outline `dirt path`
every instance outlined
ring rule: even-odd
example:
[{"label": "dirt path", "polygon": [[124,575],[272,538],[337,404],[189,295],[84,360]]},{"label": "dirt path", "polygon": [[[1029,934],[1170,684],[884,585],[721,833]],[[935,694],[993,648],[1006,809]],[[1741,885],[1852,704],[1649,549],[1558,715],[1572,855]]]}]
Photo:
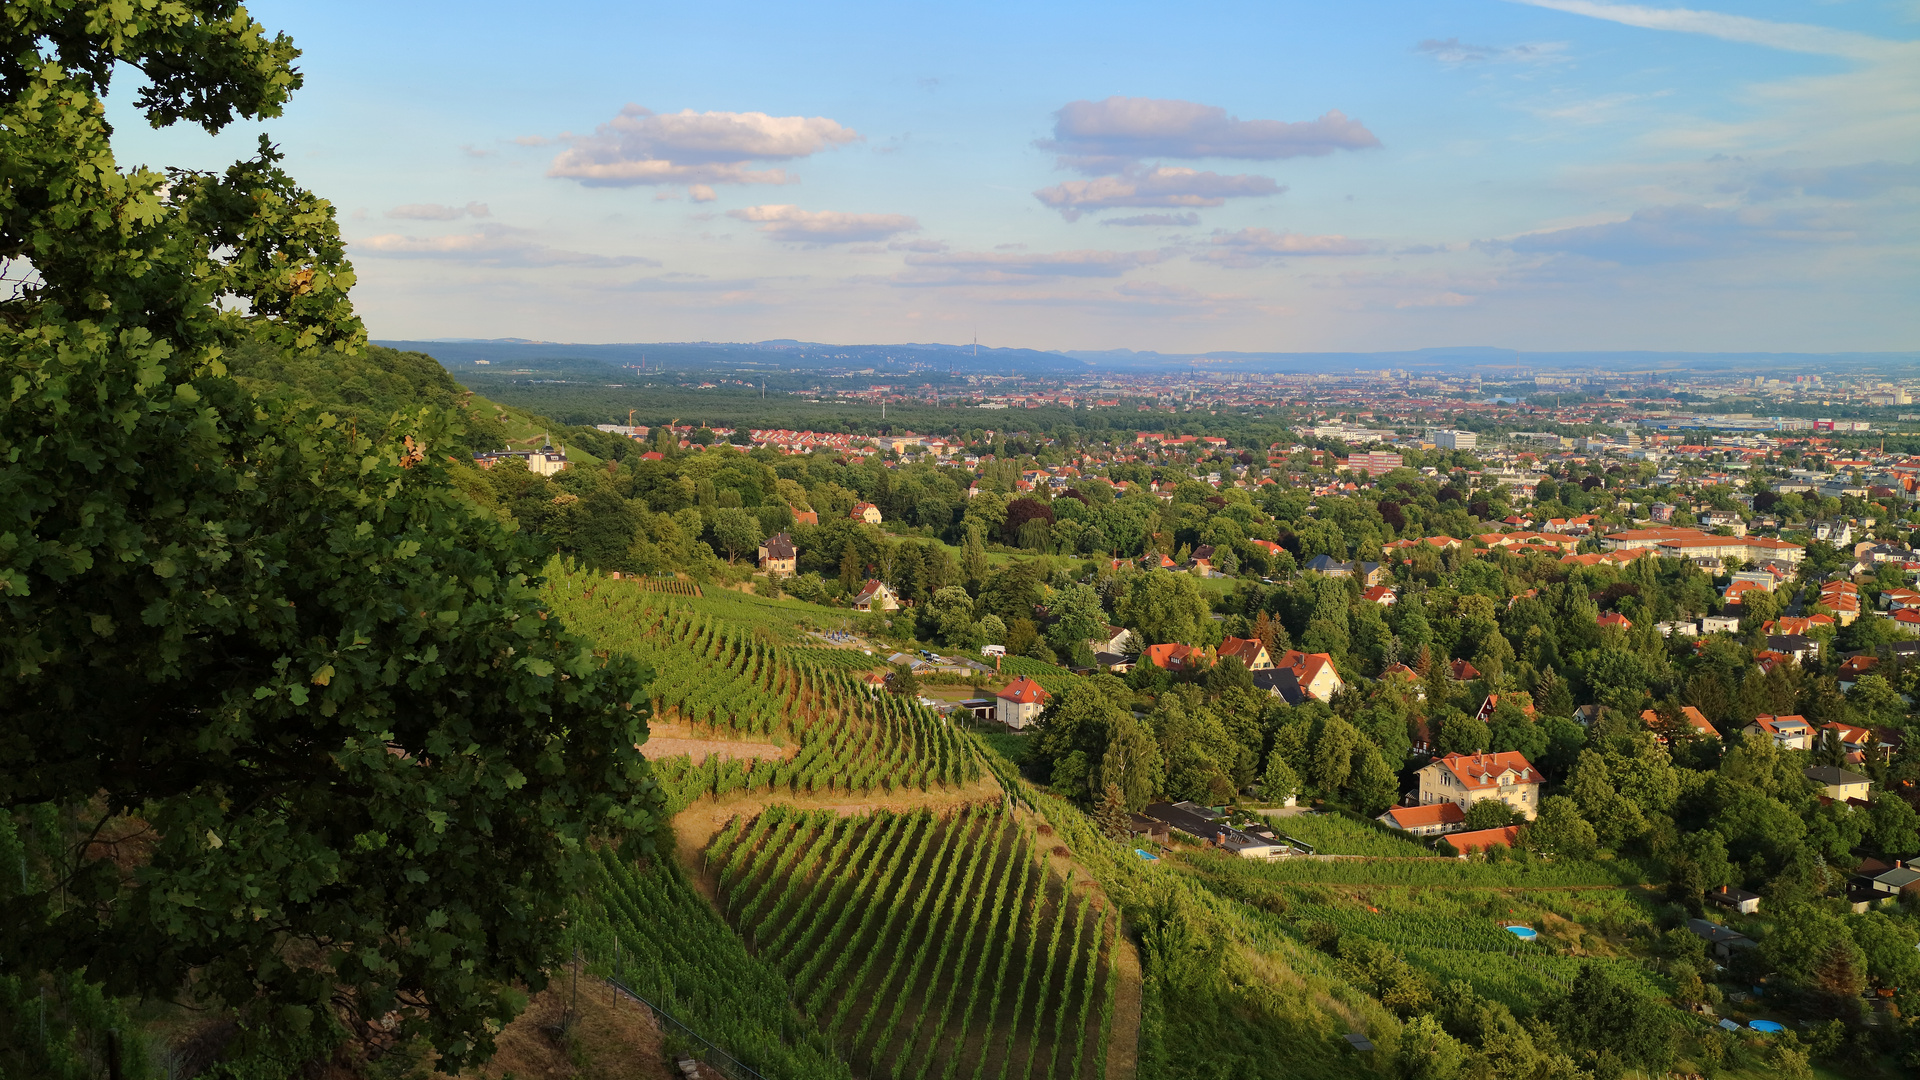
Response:
[{"label": "dirt path", "polygon": [[787,760],[797,753],[798,747],[782,747],[771,743],[653,736],[640,746],[642,755],[650,761],[688,754],[696,763],[705,761],[709,755],[718,755],[724,759]]}]

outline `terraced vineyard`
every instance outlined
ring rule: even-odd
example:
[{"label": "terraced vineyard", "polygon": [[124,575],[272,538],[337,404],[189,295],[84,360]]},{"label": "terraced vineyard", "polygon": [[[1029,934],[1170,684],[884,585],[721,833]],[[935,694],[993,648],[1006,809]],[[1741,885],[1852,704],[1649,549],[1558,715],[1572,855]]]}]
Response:
[{"label": "terraced vineyard", "polygon": [[621,862],[610,849],[599,850],[590,889],[595,899],[578,938],[602,966],[643,997],[722,1044],[736,1057],[765,1076],[791,1080],[848,1080],[851,1072],[816,1029],[789,1004],[789,988],[779,972],[756,958],[670,861],[642,869]]},{"label": "terraced vineyard", "polygon": [[548,598],[569,625],[608,648],[628,652],[653,669],[652,706],[656,717],[679,720],[722,737],[777,739],[798,751],[785,761],[725,759],[716,754],[699,763],[685,756],[655,761],[655,768],[677,811],[704,794],[724,795],[737,790],[760,790],[772,794],[828,791],[851,792],[964,786],[979,779],[982,770],[969,740],[941,717],[911,701],[870,691],[843,667],[821,665],[764,640],[762,635],[695,610],[686,598],[659,594],[634,583],[560,569],[549,578]]},{"label": "terraced vineyard", "polygon": [[1116,914],[1048,873],[1035,856],[1036,837],[995,804],[974,805],[943,817],[925,811],[844,819],[775,805],[753,818],[736,818],[715,837],[706,852],[726,916],[757,955],[786,980],[795,1003],[861,1075],[906,1080],[1027,1080],[1102,1076],[1115,976],[1110,969]]}]

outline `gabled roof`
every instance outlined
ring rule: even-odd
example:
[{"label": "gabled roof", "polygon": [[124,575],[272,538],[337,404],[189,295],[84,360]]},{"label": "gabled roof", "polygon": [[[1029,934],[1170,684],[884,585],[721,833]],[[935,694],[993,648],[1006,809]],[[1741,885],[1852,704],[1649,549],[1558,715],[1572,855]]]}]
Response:
[{"label": "gabled roof", "polygon": [[1776,735],[1785,734],[1790,736],[1804,734],[1811,732],[1811,727],[1802,715],[1781,715],[1763,714],[1756,717],[1753,724],[1769,734]]},{"label": "gabled roof", "polygon": [[[1696,707],[1688,705],[1682,707],[1683,718],[1696,733],[1708,737],[1719,738],[1719,733]],[[1641,717],[1651,729],[1658,723],[1658,716],[1655,710],[1649,709],[1642,712]]]},{"label": "gabled roof", "polygon": [[1822,731],[1834,731],[1838,734],[1843,744],[1854,746],[1870,745],[1874,740],[1874,732],[1868,728],[1837,722],[1830,722],[1820,726]]},{"label": "gabled roof", "polygon": [[766,552],[767,557],[773,559],[790,559],[796,557],[796,549],[791,539],[787,533],[779,532],[766,540],[762,545]]},{"label": "gabled roof", "polygon": [[1457,681],[1463,682],[1478,678],[1481,674],[1471,663],[1464,659],[1458,659],[1451,662],[1449,666],[1451,677]]},{"label": "gabled roof", "polygon": [[1187,645],[1176,643],[1165,643],[1146,647],[1141,654],[1141,658],[1165,670],[1175,670],[1184,666],[1188,660],[1197,650]]},{"label": "gabled roof", "polygon": [[1518,842],[1519,826],[1508,826],[1501,828],[1451,834],[1444,838],[1458,851],[1465,853],[1497,846],[1511,848]]},{"label": "gabled roof", "polygon": [[1257,688],[1279,696],[1290,705],[1296,705],[1307,699],[1306,695],[1292,669],[1285,667],[1277,667],[1252,673],[1252,681]]},{"label": "gabled roof", "polygon": [[1810,766],[1803,770],[1803,774],[1809,779],[1823,785],[1854,785],[1872,783],[1869,777],[1831,766]]},{"label": "gabled roof", "polygon": [[1227,637],[1220,646],[1216,655],[1223,660],[1229,657],[1238,659],[1250,669],[1257,661],[1266,648],[1262,642],[1254,638],[1245,638]]},{"label": "gabled roof", "polygon": [[996,694],[997,699],[1010,701],[1019,704],[1045,703],[1052,696],[1038,683],[1028,676],[1019,676]]},{"label": "gabled roof", "polygon": [[1537,784],[1542,782],[1542,776],[1518,750],[1500,753],[1471,755],[1449,754],[1436,759],[1432,764],[1446,770],[1467,790],[1484,790],[1501,786],[1501,778],[1510,774],[1512,783]]},{"label": "gabled roof", "polygon": [[1464,821],[1465,814],[1456,803],[1442,802],[1421,806],[1395,807],[1386,812],[1398,827],[1407,830],[1424,827],[1456,825]]}]

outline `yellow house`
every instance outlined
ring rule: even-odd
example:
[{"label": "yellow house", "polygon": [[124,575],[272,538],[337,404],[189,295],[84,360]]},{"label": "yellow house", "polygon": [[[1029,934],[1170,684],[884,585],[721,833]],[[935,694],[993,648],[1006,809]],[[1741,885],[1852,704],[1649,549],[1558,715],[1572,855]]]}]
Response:
[{"label": "yellow house", "polygon": [[1537,816],[1542,778],[1540,772],[1519,752],[1471,755],[1451,754],[1433,761],[1418,772],[1420,805],[1451,802],[1465,811],[1479,801],[1497,799],[1530,820]]},{"label": "yellow house", "polygon": [[1868,799],[1872,785],[1871,778],[1832,766],[1813,766],[1804,769],[1804,775],[1822,787],[1824,796],[1838,802],[1858,801],[1864,802]]}]

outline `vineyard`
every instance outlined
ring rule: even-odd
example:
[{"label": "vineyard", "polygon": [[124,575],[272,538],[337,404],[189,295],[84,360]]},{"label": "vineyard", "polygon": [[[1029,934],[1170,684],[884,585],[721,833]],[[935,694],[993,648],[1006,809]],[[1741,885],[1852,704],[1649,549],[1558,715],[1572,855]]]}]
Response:
[{"label": "vineyard", "polygon": [[723,1045],[738,1059],[765,1075],[786,1080],[850,1080],[850,1070],[815,1029],[788,1004],[789,987],[778,971],[754,957],[669,859],[642,870],[621,862],[609,848],[599,851],[590,890],[597,901],[578,936],[596,962],[644,998]]},{"label": "vineyard", "polygon": [[1434,857],[1433,851],[1409,836],[1389,832],[1372,823],[1359,821],[1329,813],[1315,813],[1270,819],[1270,824],[1281,833],[1309,844],[1319,853],[1326,854],[1409,858]]},{"label": "vineyard", "polygon": [[702,595],[702,591],[698,585],[691,582],[680,580],[670,575],[630,576],[619,578],[641,589],[662,594],[697,598]]},{"label": "vineyard", "polygon": [[847,818],[775,805],[753,818],[736,818],[713,839],[706,854],[726,918],[786,982],[794,1004],[861,1075],[901,1080],[1040,1080],[1103,1076],[1115,976],[1111,969],[1118,913],[1045,871],[1036,855],[1037,837],[994,802],[939,816],[926,811]]},{"label": "vineyard", "polygon": [[1006,676],[1026,676],[1037,682],[1051,694],[1058,695],[1070,687],[1076,677],[1067,669],[1032,658],[1016,656],[1007,656],[1000,659],[999,672]]},{"label": "vineyard", "polygon": [[725,795],[735,791],[762,791],[771,795],[822,792],[860,792],[966,786],[980,779],[981,769],[970,740],[940,716],[912,701],[868,690],[843,666],[825,665],[763,640],[761,635],[697,609],[700,605],[618,581],[561,569],[549,580],[548,599],[571,627],[605,646],[632,654],[655,673],[650,689],[654,717],[678,720],[721,737],[768,737],[799,748],[792,758],[779,761],[710,757],[698,763],[685,756],[657,760],[653,766],[675,812],[706,794]]}]

